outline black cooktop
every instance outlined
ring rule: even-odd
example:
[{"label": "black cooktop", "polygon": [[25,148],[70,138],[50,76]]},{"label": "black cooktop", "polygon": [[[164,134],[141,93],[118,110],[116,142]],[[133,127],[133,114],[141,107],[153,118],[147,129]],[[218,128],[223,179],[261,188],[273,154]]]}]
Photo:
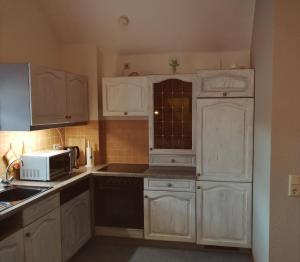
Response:
[{"label": "black cooktop", "polygon": [[149,167],[149,165],[145,164],[129,164],[115,163],[111,163],[113,164],[108,164],[108,165],[96,171],[105,172],[109,172],[126,173],[144,173]]}]

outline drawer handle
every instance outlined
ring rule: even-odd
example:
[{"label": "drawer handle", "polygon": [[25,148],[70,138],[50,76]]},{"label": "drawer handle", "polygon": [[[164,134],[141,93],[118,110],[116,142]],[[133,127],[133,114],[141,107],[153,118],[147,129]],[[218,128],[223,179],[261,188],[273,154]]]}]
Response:
[{"label": "drawer handle", "polygon": [[199,186],[197,186],[197,189],[201,189],[201,187]]},{"label": "drawer handle", "polygon": [[150,150],[151,151],[154,149],[151,147]]},{"label": "drawer handle", "polygon": [[128,112],[124,112],[125,117],[127,114],[128,116]]},{"label": "drawer handle", "polygon": [[172,187],[172,184],[170,183],[169,182],[167,186],[169,187]]},{"label": "drawer handle", "polygon": [[175,159],[171,159],[171,162],[174,163],[177,161]]},{"label": "drawer handle", "polygon": [[149,197],[146,195],[143,197],[147,199]]},{"label": "drawer handle", "polygon": [[223,96],[226,97],[227,96],[227,92],[223,92]]},{"label": "drawer handle", "polygon": [[28,231],[25,235],[28,239],[31,235]]}]

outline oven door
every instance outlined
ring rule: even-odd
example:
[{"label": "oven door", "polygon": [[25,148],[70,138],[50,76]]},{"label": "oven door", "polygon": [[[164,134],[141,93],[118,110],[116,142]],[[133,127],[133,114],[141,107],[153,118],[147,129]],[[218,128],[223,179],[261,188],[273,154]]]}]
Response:
[{"label": "oven door", "polygon": [[66,152],[68,153],[64,153],[49,157],[49,180],[53,180],[59,177],[70,173],[71,171],[71,157],[70,152]]},{"label": "oven door", "polygon": [[97,226],[117,227],[137,229],[143,229],[144,225],[143,195],[143,178],[125,177],[112,177],[104,176],[102,177],[97,177],[95,180],[95,222]]}]

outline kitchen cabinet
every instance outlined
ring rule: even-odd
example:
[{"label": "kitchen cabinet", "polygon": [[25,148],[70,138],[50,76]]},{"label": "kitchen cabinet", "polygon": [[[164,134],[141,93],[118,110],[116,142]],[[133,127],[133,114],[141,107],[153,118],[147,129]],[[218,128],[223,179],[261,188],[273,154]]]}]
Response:
[{"label": "kitchen cabinet", "polygon": [[149,164],[152,166],[158,165],[173,166],[195,166],[194,130],[196,102],[195,95],[196,75],[166,75],[164,76],[149,76],[148,80],[150,88],[149,130]]},{"label": "kitchen cabinet", "polygon": [[[144,190],[144,234],[146,239],[187,242],[195,242],[196,231],[195,224],[195,192],[184,192],[194,190],[188,181],[182,181],[182,183],[178,180],[170,180],[164,179],[159,182],[159,179],[151,180],[150,179],[145,181],[146,188],[150,188],[155,190]],[[195,181],[190,181],[192,184]]]},{"label": "kitchen cabinet", "polygon": [[148,85],[146,77],[115,77],[111,78],[103,78],[102,92],[103,102],[103,116],[148,116]]},{"label": "kitchen cabinet", "polygon": [[57,208],[52,211],[46,215],[40,218],[31,224],[24,228],[25,262],[41,262],[39,261],[48,262],[61,262],[61,238],[60,215],[60,208]]},{"label": "kitchen cabinet", "polygon": [[23,262],[24,260],[24,253],[23,234],[23,230],[20,230],[0,241],[0,262]]},{"label": "kitchen cabinet", "polygon": [[71,200],[67,202],[61,206],[61,212],[62,234],[62,257],[63,261],[67,261],[91,238],[91,219],[90,196],[90,191],[85,191]]},{"label": "kitchen cabinet", "polygon": [[70,120],[72,122],[83,122],[88,121],[89,117],[88,98],[88,81],[86,77],[73,74],[69,73],[67,73],[67,84],[66,82],[67,90],[67,116]]},{"label": "kitchen cabinet", "polygon": [[254,97],[254,69],[233,69],[231,70],[202,70],[198,72],[197,97]]},{"label": "kitchen cabinet", "polygon": [[41,125],[46,125],[51,123],[56,124],[61,124],[66,121],[65,117],[66,117],[67,108],[66,101],[67,97],[65,73],[61,71],[52,70],[45,67],[37,66],[30,66],[31,99],[32,121],[32,126]]},{"label": "kitchen cabinet", "polygon": [[251,246],[251,217],[252,195],[252,183],[218,182],[211,182],[197,181],[197,243],[203,245],[228,246],[250,248]]},{"label": "kitchen cabinet", "polygon": [[41,129],[53,127],[66,126],[80,123],[84,123],[88,121],[87,81],[85,77],[79,76],[61,71],[50,69],[46,67],[27,64],[0,64],[0,90],[1,94],[0,101],[1,108],[0,117],[0,130],[7,131],[25,131]]},{"label": "kitchen cabinet", "polygon": [[202,180],[219,181],[227,181],[248,182],[252,181],[253,138],[253,107],[254,101],[250,98],[219,98],[215,99],[197,99],[197,169],[198,179]]}]

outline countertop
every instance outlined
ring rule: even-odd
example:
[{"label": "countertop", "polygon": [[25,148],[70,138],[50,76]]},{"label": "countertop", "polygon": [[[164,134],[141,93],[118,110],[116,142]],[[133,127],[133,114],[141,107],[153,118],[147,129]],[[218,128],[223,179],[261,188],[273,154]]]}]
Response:
[{"label": "countertop", "polygon": [[[52,187],[45,191],[27,199],[15,205],[0,212],[0,220],[4,219],[11,215],[16,213],[38,201],[49,196],[54,193],[58,192],[76,182],[89,176],[110,176],[129,177],[158,178],[181,179],[187,179],[196,180],[196,169],[193,167],[149,167],[145,172],[141,173],[108,172],[100,171],[98,170],[107,166],[107,163],[102,165],[98,165],[92,168],[82,167],[73,171],[70,175],[63,177],[57,180],[48,182],[32,181],[25,181],[17,180],[13,181],[12,185],[26,186],[47,187]],[[4,187],[0,186],[0,190]]]}]

